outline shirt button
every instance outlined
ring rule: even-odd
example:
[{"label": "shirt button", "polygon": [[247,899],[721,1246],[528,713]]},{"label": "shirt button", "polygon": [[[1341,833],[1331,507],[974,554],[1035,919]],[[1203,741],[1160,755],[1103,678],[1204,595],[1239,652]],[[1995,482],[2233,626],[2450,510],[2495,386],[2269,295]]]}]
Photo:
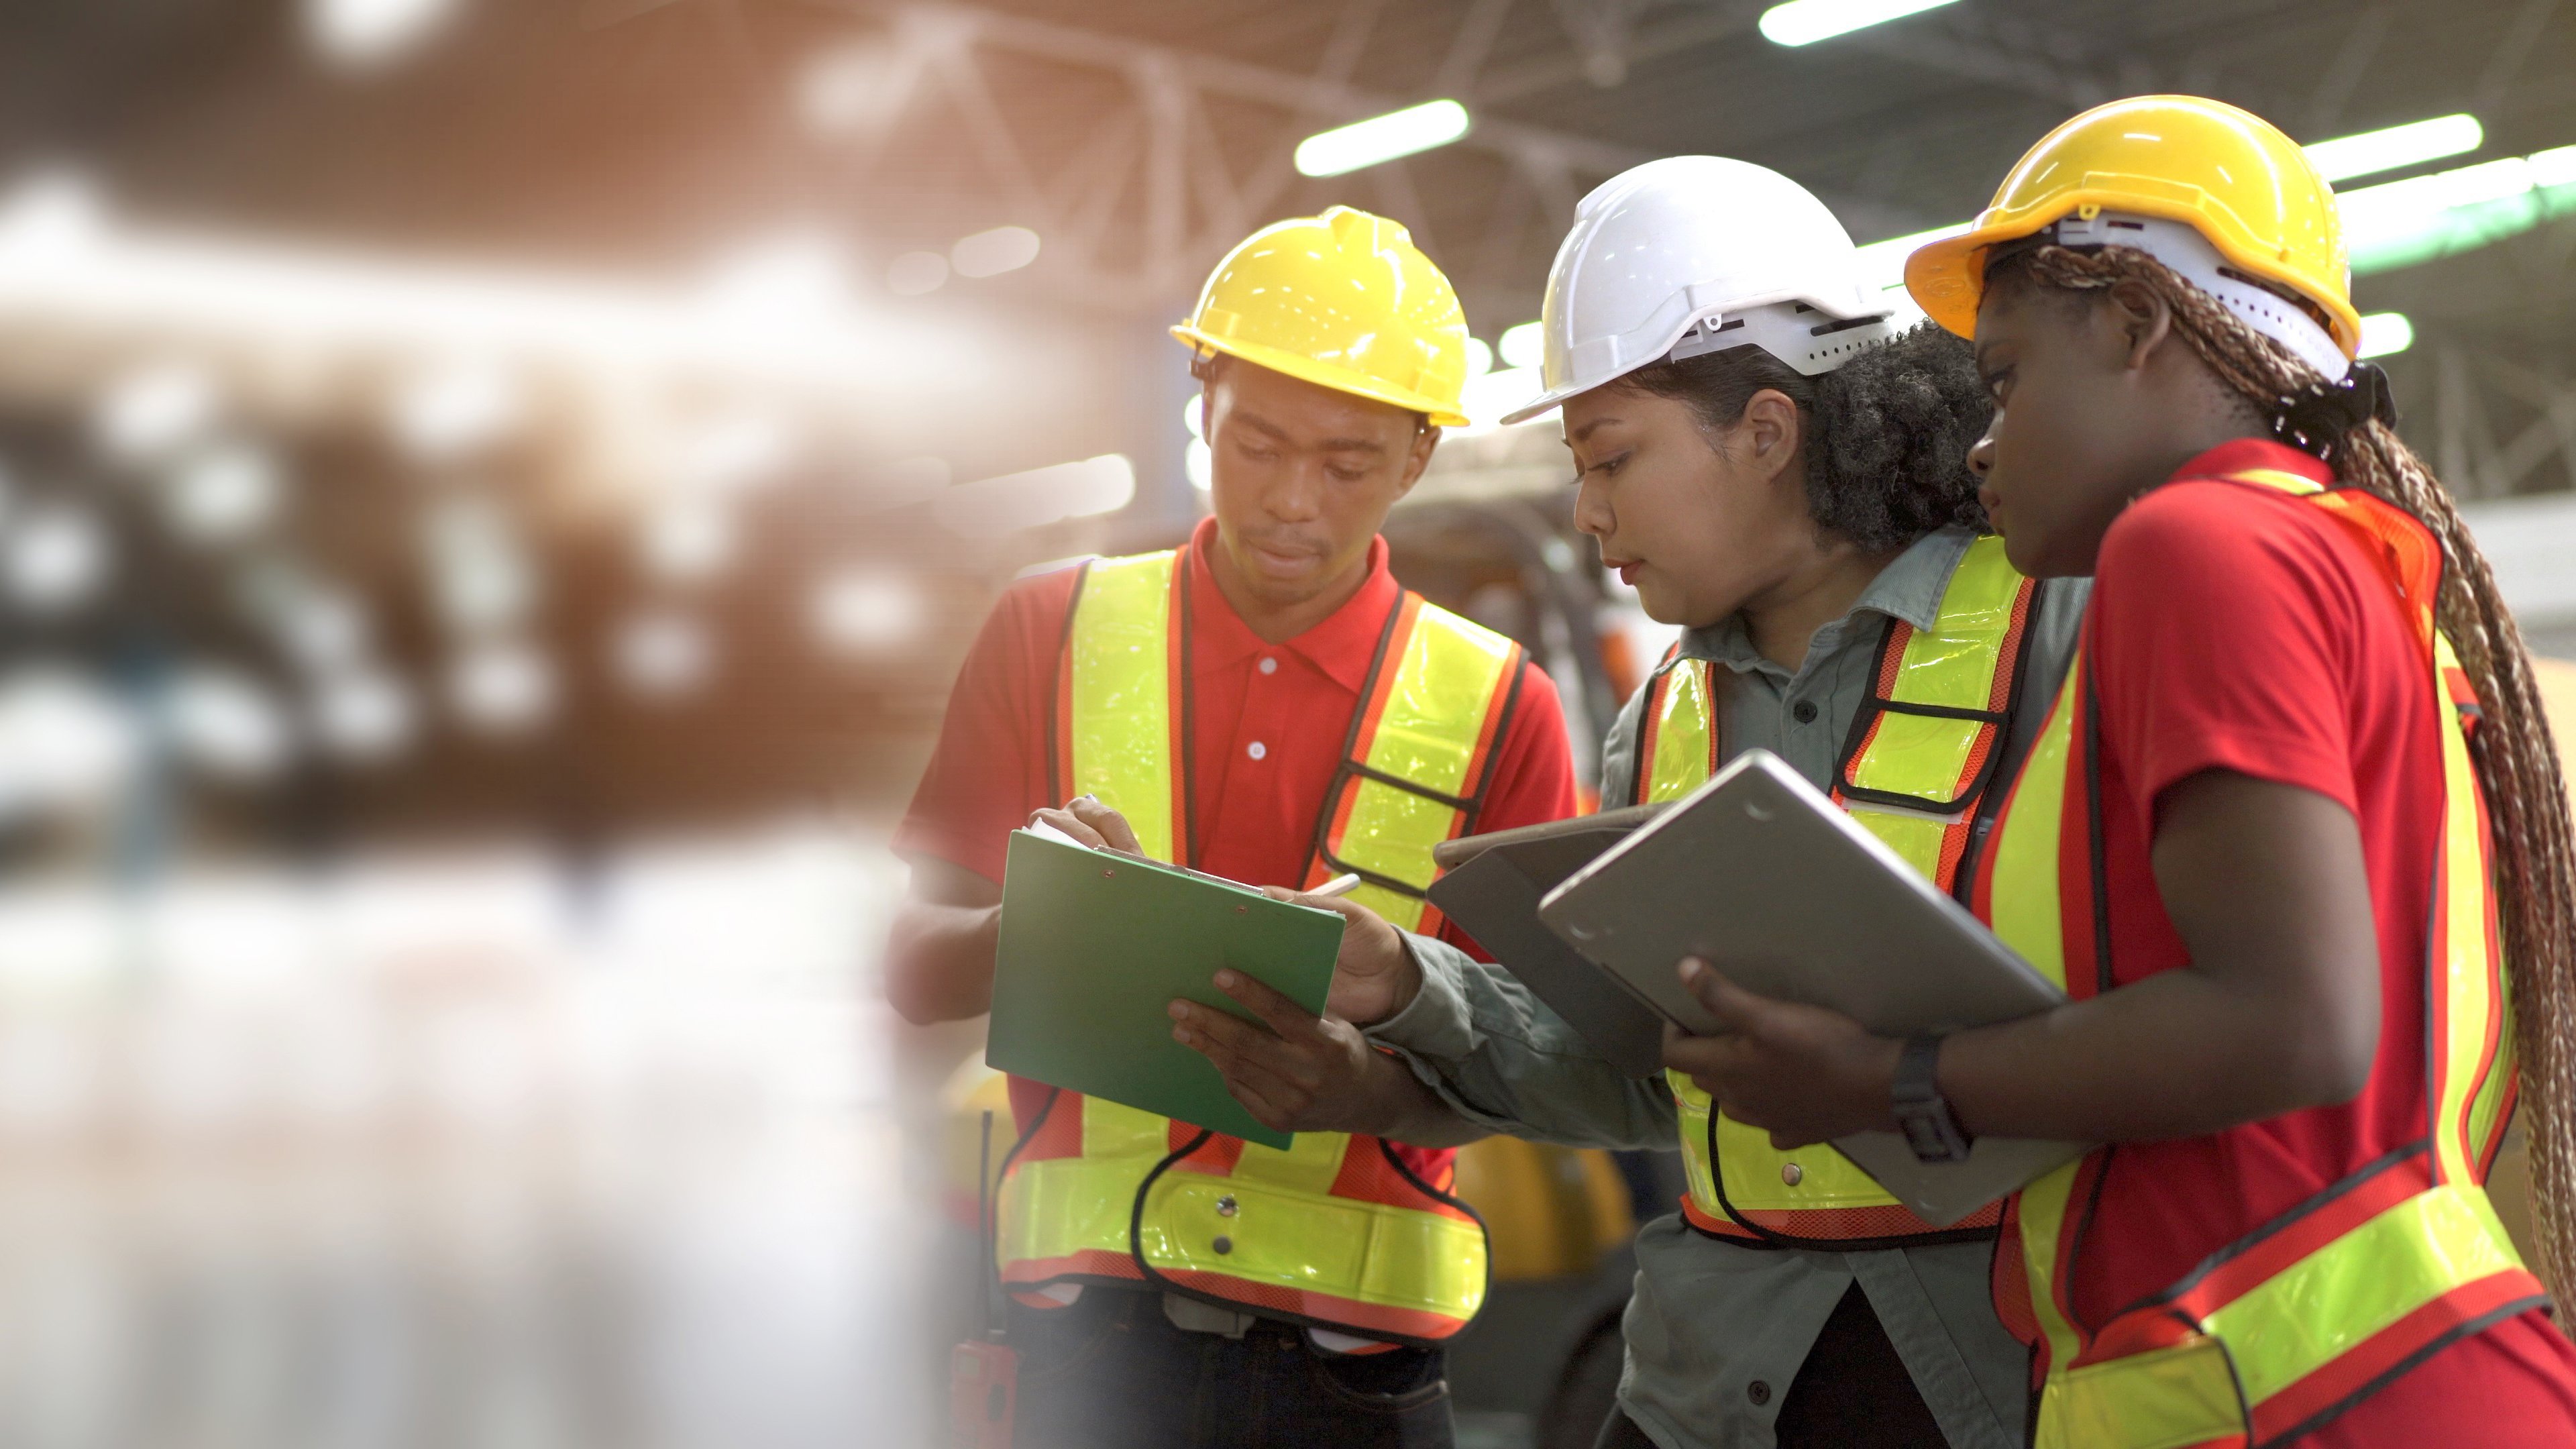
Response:
[{"label": "shirt button", "polygon": [[1247,752],[1250,758],[1256,761],[1264,759],[1267,752],[1266,745],[1258,740],[1248,744]]},{"label": "shirt button", "polygon": [[1259,660],[1257,667],[1260,673],[1267,675],[1274,674],[1278,667],[1277,660],[1273,657],[1264,657]]},{"label": "shirt button", "polygon": [[1802,700],[1793,705],[1792,714],[1796,721],[1802,724],[1813,723],[1818,715],[1818,709],[1814,702],[1809,700]]},{"label": "shirt button", "polygon": [[1751,1403],[1758,1407],[1768,1404],[1772,1394],[1771,1386],[1765,1381],[1756,1379],[1750,1382],[1747,1387],[1747,1396]]}]

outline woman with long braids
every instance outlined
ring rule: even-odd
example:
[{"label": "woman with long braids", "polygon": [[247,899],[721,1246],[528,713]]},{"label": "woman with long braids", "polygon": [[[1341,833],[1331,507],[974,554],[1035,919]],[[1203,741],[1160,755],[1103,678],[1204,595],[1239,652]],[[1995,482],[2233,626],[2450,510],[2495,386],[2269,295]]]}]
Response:
[{"label": "woman with long braids", "polygon": [[1681,971],[1732,1032],[1673,1049],[1727,1110],[1786,1144],[1903,1125],[1926,1157],[1960,1150],[1978,1134],[2105,1143],[2015,1196],[1996,1264],[1997,1309],[2034,1350],[2034,1441],[2045,1449],[2161,1449],[2190,1445],[2576,1444],[2576,1357],[2486,1202],[2483,1177],[2522,1093],[2533,1152],[2539,1269],[2562,1288],[2576,1270],[2576,872],[2564,785],[2519,632],[2442,486],[2400,439],[2378,370],[2350,364],[2358,336],[2333,196],[2296,145],[2257,116],[2196,97],[2142,97],[2094,109],[2056,129],[2016,166],[1975,228],[1914,254],[1908,287],[1938,322],[1972,337],[1997,413],[1971,458],[2014,565],[2037,576],[2092,575],[2095,586],[2076,663],[1985,853],[1974,901],[2001,936],[2070,992],[2070,1005],[2015,1023],[1899,1043],[1832,1013],[1751,996],[1695,961]]}]

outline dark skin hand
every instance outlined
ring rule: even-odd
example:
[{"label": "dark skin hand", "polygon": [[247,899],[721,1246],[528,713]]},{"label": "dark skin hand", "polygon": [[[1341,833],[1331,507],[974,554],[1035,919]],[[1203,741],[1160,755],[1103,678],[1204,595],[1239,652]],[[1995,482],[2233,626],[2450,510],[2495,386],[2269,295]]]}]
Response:
[{"label": "dark skin hand", "polygon": [[[1223,969],[1212,978],[1218,989],[1244,1005],[1265,1027],[1188,1000],[1170,1003],[1174,1038],[1207,1056],[1225,1077],[1229,1090],[1264,1124],[1286,1131],[1356,1131],[1422,1146],[1456,1146],[1487,1135],[1448,1110],[1399,1060],[1374,1048],[1333,1007],[1355,998],[1365,1007],[1379,1003],[1384,992],[1363,986],[1354,998],[1338,972],[1326,1016],[1313,1017],[1284,995],[1243,974]],[[1132,828],[1119,812],[1089,795],[1032,816],[1092,848],[1142,854]],[[1273,898],[1339,912],[1346,918],[1344,956],[1405,960],[1395,928],[1356,903],[1265,886]],[[983,1009],[989,1009],[991,942],[984,938]]]},{"label": "dark skin hand", "polygon": [[[989,1012],[1001,897],[1000,884],[933,856],[914,859],[911,885],[891,924],[885,962],[887,998],[899,1015],[916,1025],[969,1018]],[[1133,831],[1117,812],[1086,795],[1059,809],[1042,809],[1032,815],[1094,848],[1108,846],[1139,854]]]},{"label": "dark skin hand", "polygon": [[[1173,1038],[1203,1054],[1220,1070],[1232,1095],[1265,1124],[1278,1130],[1359,1132],[1420,1146],[1458,1146],[1488,1134],[1450,1112],[1396,1056],[1377,1050],[1349,1022],[1333,1015],[1311,1016],[1288,997],[1247,976],[1228,970],[1216,973],[1215,985],[1259,1017],[1259,1025],[1191,1001],[1172,1002]],[[1278,898],[1321,906],[1332,904],[1294,893],[1273,890]]]},{"label": "dark skin hand", "polygon": [[[2380,959],[2358,827],[2341,805],[2312,791],[2211,770],[2166,791],[2150,858],[2164,906],[2190,952],[2189,965],[2022,1021],[1956,1033],[1943,1042],[1937,1079],[1962,1128],[1971,1134],[2076,1141],[2139,1141],[2200,1135],[2297,1110],[2350,1102],[2368,1080],[2380,1034]],[[1683,979],[1732,1033],[1668,1039],[1666,1063],[1687,1073],[1739,1120],[1771,1131],[1775,1145],[1791,1147],[1863,1130],[1893,1130],[1890,1090],[1901,1042],[1873,1035],[1840,1013],[1745,993],[1699,962],[1688,962]]]},{"label": "dark skin hand", "polygon": [[[1957,1033],[1945,1041],[1936,1075],[1962,1127],[1972,1134],[2082,1141],[2148,1140],[2203,1134],[2296,1110],[2350,1101],[2368,1081],[2380,1032],[2380,958],[2358,825],[2340,804],[2307,790],[2217,770],[2181,780],[2159,798],[2150,861],[2165,910],[2188,948],[2189,965],[2019,1022]],[[2105,532],[2129,502],[2206,448],[2264,431],[2250,404],[2228,390],[2175,333],[2169,307],[2149,289],[2128,282],[2074,297],[2016,284],[1990,289],[1978,318],[1977,355],[1998,407],[1970,460],[2015,566],[2039,576],[2091,573]],[[1666,1056],[1742,1120],[1786,1147],[1893,1125],[1889,1092],[1900,1046],[1833,1012],[1744,993],[1698,963],[1683,963],[1686,982],[1732,1031],[1719,1037],[1669,1039]]]}]

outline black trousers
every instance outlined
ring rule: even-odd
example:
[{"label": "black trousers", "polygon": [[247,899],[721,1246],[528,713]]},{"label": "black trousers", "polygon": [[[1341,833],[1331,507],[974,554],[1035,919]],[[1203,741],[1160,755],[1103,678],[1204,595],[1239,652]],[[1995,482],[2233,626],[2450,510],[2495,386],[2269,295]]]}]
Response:
[{"label": "black trousers", "polygon": [[[1838,1302],[1783,1399],[1774,1427],[1780,1449],[1945,1449],[1946,1440],[1856,1281]],[[1615,1408],[1596,1442],[1596,1449],[1656,1449],[1652,1440],[1622,1412]]]},{"label": "black trousers", "polygon": [[1363,1356],[1331,1355],[1314,1348],[1301,1329],[1261,1320],[1238,1339],[1178,1329],[1164,1315],[1160,1293],[1093,1286],[1071,1307],[1049,1311],[1010,1305],[1008,1339],[1019,1357],[1015,1444],[1022,1449],[1354,1449],[1451,1449],[1453,1441],[1445,1358],[1438,1350],[1404,1348]]}]

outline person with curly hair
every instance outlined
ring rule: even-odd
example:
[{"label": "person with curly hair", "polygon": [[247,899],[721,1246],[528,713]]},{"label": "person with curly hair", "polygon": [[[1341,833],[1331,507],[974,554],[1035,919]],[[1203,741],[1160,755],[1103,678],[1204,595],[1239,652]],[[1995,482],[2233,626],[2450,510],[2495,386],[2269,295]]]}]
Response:
[{"label": "person with curly hair", "polygon": [[[2518,628],[2442,484],[2399,436],[2385,378],[2363,362],[2334,195],[2298,146],[2259,116],[2196,96],[2146,96],[2106,104],[2060,125],[2017,163],[1974,228],[1914,253],[1907,284],[1934,318],[1973,340],[1996,413],[1970,458],[2014,563],[2035,574],[2094,579],[2078,660],[1985,851],[1973,902],[1999,936],[2073,999],[2023,1020],[1899,1043],[1828,1011],[1755,997],[1694,962],[1681,975],[1731,1031],[1689,1044],[1689,1069],[1734,1112],[1788,1144],[1891,1126],[1890,1085],[1912,1077],[1952,1133],[2102,1144],[2015,1194],[1996,1261],[1996,1307],[2032,1347],[2035,1449],[2164,1449],[2168,1446],[2557,1446],[2576,1443],[2576,1351],[2547,1309],[2576,1266],[2576,867],[2565,782]],[[2529,1112],[2537,1275],[2525,1267],[2484,1190],[2519,1099]]]},{"label": "person with curly hair", "polygon": [[[1574,518],[1651,615],[1685,631],[1654,677],[1626,705],[1605,750],[1604,802],[1623,805],[1678,798],[1739,750],[1767,748],[1837,795],[1870,802],[1860,820],[1944,889],[1962,881],[2002,798],[1990,785],[2031,742],[2072,648],[2086,588],[2025,580],[2002,556],[1963,460],[1990,413],[1966,343],[1930,325],[1899,331],[1832,213],[1789,179],[1740,161],[1691,156],[1649,163],[1587,197],[1552,271],[1545,306],[1547,390],[1522,415],[1560,406],[1575,473]],[[1996,1215],[1938,1229],[1916,1218],[1831,1148],[1782,1154],[1677,1074],[1632,1075],[1499,968],[1336,901],[1349,923],[1322,1032],[1254,982],[1227,988],[1274,1026],[1269,1033],[1217,1011],[1175,1003],[1176,1034],[1211,1058],[1256,1116],[1290,1131],[1379,1125],[1419,1133],[1408,1104],[1366,1087],[1365,1062],[1387,1047],[1437,1092],[1445,1113],[1486,1130],[1565,1144],[1683,1151],[1690,1190],[1679,1212],[1641,1227],[1619,1400],[1598,1440],[1608,1446],[2006,1446],[2018,1440],[2028,1356],[1995,1317],[1985,1289]]]}]

